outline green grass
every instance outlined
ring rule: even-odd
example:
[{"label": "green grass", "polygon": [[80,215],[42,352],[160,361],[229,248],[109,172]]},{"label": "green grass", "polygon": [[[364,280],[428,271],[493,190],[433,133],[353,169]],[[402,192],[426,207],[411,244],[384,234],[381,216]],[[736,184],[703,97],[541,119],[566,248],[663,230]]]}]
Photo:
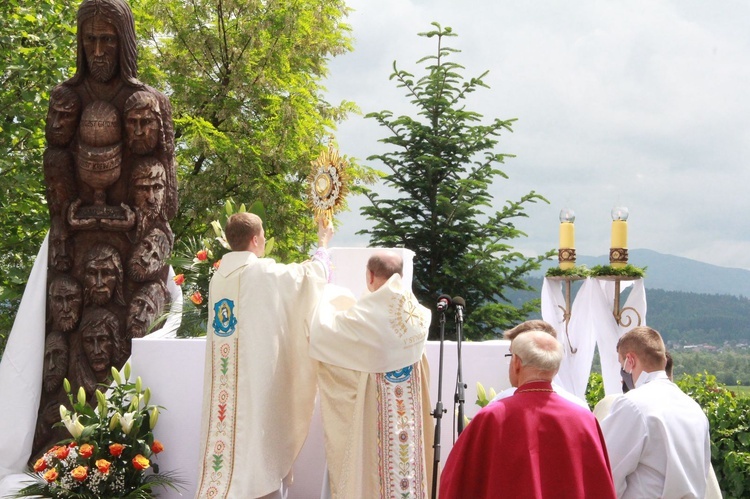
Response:
[{"label": "green grass", "polygon": [[746,397],[750,397],[750,386],[746,385],[740,385],[738,386],[727,386],[727,389],[731,390],[731,391],[736,393],[739,396]]}]

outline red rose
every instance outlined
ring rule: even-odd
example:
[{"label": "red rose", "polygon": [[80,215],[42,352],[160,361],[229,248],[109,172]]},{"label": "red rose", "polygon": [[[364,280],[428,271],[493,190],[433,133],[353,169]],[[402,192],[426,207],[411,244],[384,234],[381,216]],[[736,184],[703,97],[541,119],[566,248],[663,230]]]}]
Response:
[{"label": "red rose", "polygon": [[98,459],[95,464],[98,470],[103,474],[107,474],[109,471],[111,463],[108,461],[104,459]]},{"label": "red rose", "polygon": [[190,300],[196,305],[200,305],[203,301],[202,295],[199,291],[195,291],[190,297]]},{"label": "red rose", "polygon": [[154,440],[153,444],[151,446],[151,450],[154,454],[158,454],[164,450],[163,444],[158,440]]},{"label": "red rose", "polygon": [[138,470],[144,470],[150,467],[150,462],[147,458],[140,454],[138,454],[132,459],[132,463],[134,467]]},{"label": "red rose", "polygon": [[201,250],[196,253],[196,257],[199,261],[203,261],[207,260],[208,256],[208,251],[206,250]]},{"label": "red rose", "polygon": [[88,444],[84,444],[82,445],[81,445],[78,452],[80,456],[84,458],[88,458],[92,456],[94,452],[94,448],[92,445]]},{"label": "red rose", "polygon": [[80,482],[84,481],[87,477],[87,467],[83,466],[79,466],[77,467],[71,471],[71,475],[72,475],[74,479]]},{"label": "red rose", "polygon": [[184,283],[185,279],[185,278],[184,274],[180,274],[173,277],[173,281],[174,281],[176,285],[180,286]]},{"label": "red rose", "polygon": [[47,466],[47,464],[44,458],[39,458],[35,463],[33,467],[34,471],[36,472],[40,472],[45,470]]},{"label": "red rose", "polygon": [[119,457],[122,453],[124,449],[124,445],[119,443],[114,443],[110,445],[109,446],[109,451],[111,455],[115,457]]}]

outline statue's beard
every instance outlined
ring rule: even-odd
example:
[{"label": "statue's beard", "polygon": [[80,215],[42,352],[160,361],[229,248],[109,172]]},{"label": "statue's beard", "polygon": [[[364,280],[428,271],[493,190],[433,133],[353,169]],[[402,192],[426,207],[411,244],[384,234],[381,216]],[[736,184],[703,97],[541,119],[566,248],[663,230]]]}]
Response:
[{"label": "statue's beard", "polygon": [[77,321],[77,317],[73,316],[67,317],[58,317],[57,323],[58,329],[62,332],[66,332],[70,331],[74,329]]},{"label": "statue's beard", "polygon": [[144,282],[150,279],[155,275],[157,271],[152,270],[149,265],[144,265],[140,262],[132,262],[128,267],[128,274],[130,278],[137,282]]},{"label": "statue's beard", "polygon": [[116,68],[112,61],[107,58],[101,58],[96,60],[90,61],[89,66],[90,75],[96,82],[105,83],[111,80],[115,76]]}]

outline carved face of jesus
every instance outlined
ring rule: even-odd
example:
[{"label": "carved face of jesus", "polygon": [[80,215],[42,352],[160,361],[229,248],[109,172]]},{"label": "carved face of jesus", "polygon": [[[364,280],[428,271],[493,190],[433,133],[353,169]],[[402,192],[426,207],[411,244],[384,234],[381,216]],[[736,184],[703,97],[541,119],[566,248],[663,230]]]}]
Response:
[{"label": "carved face of jesus", "polygon": [[64,332],[68,332],[74,329],[80,318],[82,302],[81,288],[78,284],[71,280],[65,279],[56,279],[50,286],[49,294],[50,304],[50,309],[54,330]]},{"label": "carved face of jesus", "polygon": [[83,22],[82,30],[82,42],[90,75],[96,82],[105,83],[111,80],[118,73],[119,55],[119,44],[117,31],[114,26],[98,15]]},{"label": "carved face of jesus", "polygon": [[144,155],[151,153],[157,146],[159,135],[159,122],[154,112],[148,108],[136,109],[128,110],[125,119],[125,123],[126,141],[128,146],[135,154]]}]

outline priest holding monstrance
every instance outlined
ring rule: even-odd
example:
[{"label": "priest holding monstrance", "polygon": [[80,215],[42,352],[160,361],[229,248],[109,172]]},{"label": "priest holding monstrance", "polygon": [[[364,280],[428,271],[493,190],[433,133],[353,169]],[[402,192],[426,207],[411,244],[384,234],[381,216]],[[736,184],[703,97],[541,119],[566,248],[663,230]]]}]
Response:
[{"label": "priest holding monstrance", "polygon": [[285,265],[264,257],[266,240],[263,224],[259,217],[250,213],[237,213],[230,217],[225,228],[226,238],[232,251],[224,256],[209,287],[209,311],[201,436],[200,473],[196,498],[284,498],[291,481],[292,466],[306,438],[313,413],[316,390],[316,363],[309,357],[307,334],[312,313],[330,276],[330,261],[326,248],[333,232],[330,214],[344,193],[343,171],[338,163],[324,165],[321,174],[312,179],[312,202],[328,206],[318,215],[318,249],[309,262]]}]

